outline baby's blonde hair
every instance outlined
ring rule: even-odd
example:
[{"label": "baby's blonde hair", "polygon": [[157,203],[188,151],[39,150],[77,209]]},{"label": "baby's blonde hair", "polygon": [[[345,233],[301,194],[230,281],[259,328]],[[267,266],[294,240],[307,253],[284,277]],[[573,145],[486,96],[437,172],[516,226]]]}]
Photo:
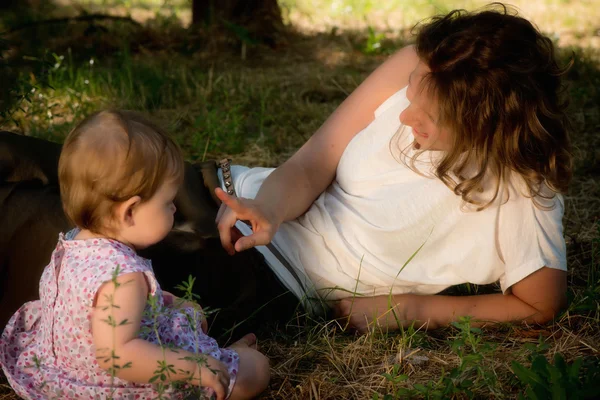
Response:
[{"label": "baby's blonde hair", "polygon": [[111,232],[115,205],[134,196],[141,196],[142,202],[149,200],[165,181],[182,182],[184,174],[184,161],[179,147],[164,131],[138,113],[127,111],[106,110],[101,111],[86,118],[66,138],[59,161],[59,178],[62,204],[66,214],[77,227],[97,233]]}]

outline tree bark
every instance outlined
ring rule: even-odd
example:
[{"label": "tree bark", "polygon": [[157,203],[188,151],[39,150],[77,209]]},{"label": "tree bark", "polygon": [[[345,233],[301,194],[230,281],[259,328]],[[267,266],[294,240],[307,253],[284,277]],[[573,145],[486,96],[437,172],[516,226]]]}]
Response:
[{"label": "tree bark", "polygon": [[192,25],[206,25],[211,26],[224,24],[223,22],[240,26],[247,30],[252,37],[261,41],[271,42],[278,34],[283,32],[284,26],[280,9],[276,0],[193,0],[192,5]]}]

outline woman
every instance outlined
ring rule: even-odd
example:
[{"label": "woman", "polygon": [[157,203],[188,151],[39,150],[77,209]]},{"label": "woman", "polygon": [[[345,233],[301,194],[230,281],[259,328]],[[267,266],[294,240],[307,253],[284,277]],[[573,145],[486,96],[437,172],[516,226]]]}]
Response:
[{"label": "woman", "polygon": [[[563,199],[571,177],[571,158],[564,104],[559,98],[563,70],[555,62],[553,44],[526,20],[509,13],[505,7],[473,13],[454,11],[420,25],[415,45],[403,48],[374,71],[340,106],[298,152],[277,169],[234,167],[224,175],[230,194],[217,188],[216,194],[223,203],[216,218],[223,247],[231,254],[269,243],[277,254],[260,247],[269,264],[297,297],[316,298],[334,306],[338,314],[348,318],[351,326],[362,332],[375,325],[392,329],[415,322],[431,328],[447,325],[459,316],[468,315],[479,321],[544,323],[552,319],[566,304],[566,251],[562,233]],[[503,293],[455,297],[434,295],[449,286],[466,282],[485,284],[499,280]],[[253,228],[243,238],[232,234],[232,228],[246,229],[236,220],[247,220]]]},{"label": "woman", "polygon": [[[559,99],[562,70],[555,61],[552,43],[524,19],[511,15],[504,8],[473,13],[455,11],[420,25],[415,46],[404,47],[375,70],[340,106],[297,153],[277,169],[232,167],[223,161],[217,178],[214,167],[187,166],[184,184],[176,199],[176,225],[208,235],[215,228],[210,221],[216,216],[220,238],[195,246],[183,231],[176,231],[147,254],[162,285],[169,288],[210,268],[212,278],[198,281],[195,289],[208,307],[219,308],[220,330],[254,318],[286,318],[301,298],[310,312],[331,307],[361,333],[376,325],[392,329],[415,322],[430,328],[446,325],[463,314],[481,321],[519,321],[542,323],[549,321],[565,306],[566,276],[565,244],[562,234],[563,198],[571,177],[571,158],[564,105]],[[42,243],[55,243],[58,232],[69,226],[60,210],[57,191],[27,185],[27,180],[36,179],[55,184],[57,152],[38,151],[52,146],[29,138],[0,135],[0,256],[0,275],[4,276],[0,290],[0,318],[11,315],[21,303],[32,298],[51,245],[34,254],[21,251],[20,242],[28,243],[33,235]],[[466,282],[481,284],[499,281],[503,294],[451,297],[435,295],[449,286]],[[211,189],[220,182],[229,193],[216,189],[217,201],[225,202],[217,212]],[[174,257],[183,268],[171,268]]]}]

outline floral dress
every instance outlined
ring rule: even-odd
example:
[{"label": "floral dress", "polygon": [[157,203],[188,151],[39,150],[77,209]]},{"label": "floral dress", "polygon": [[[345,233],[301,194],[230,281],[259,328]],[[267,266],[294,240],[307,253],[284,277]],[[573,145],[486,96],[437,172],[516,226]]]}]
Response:
[{"label": "floral dress", "polygon": [[[130,248],[116,241],[108,239],[72,240],[78,230],[72,230],[66,235],[60,234],[58,243],[40,281],[40,300],[25,303],[13,316],[5,328],[0,340],[0,363],[10,384],[20,397],[31,399],[153,399],[161,395],[160,385],[133,383],[119,379],[100,367],[96,360],[91,331],[91,317],[95,296],[101,285],[112,280],[116,273],[121,274],[143,272],[148,283],[151,301],[146,307],[139,336],[154,343],[212,356],[227,366],[231,377],[229,393],[233,387],[239,366],[239,357],[233,349],[219,348],[216,341],[201,331],[201,317],[193,318],[198,312],[191,308],[176,308],[165,306],[162,291],[154,275],[150,261],[139,256]],[[164,398],[184,398],[194,389],[187,385],[168,385],[162,394]],[[213,392],[205,387],[202,393],[209,396]]]}]

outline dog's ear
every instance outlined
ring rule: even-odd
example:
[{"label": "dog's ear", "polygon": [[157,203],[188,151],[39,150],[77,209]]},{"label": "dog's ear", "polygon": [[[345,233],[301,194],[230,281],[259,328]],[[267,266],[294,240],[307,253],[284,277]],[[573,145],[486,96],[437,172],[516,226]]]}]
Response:
[{"label": "dog's ear", "polygon": [[179,251],[186,253],[190,253],[204,249],[206,245],[205,239],[196,233],[178,229],[176,227],[170,231],[164,241],[168,243],[170,247],[175,248]]},{"label": "dog's ear", "polygon": [[[218,209],[217,205],[213,199],[207,185],[205,174],[203,170],[198,170],[196,166],[186,162],[185,167],[185,174],[184,181],[175,198],[174,203],[177,209],[175,216],[175,226],[187,227],[187,231],[193,232],[202,237],[214,237],[218,236],[218,232],[216,228],[215,220]],[[217,181],[215,165],[213,161],[212,174]]]},{"label": "dog's ear", "polygon": [[58,185],[58,163],[61,149],[61,145],[56,143],[36,138],[4,131],[0,131],[0,182],[15,182],[35,180],[39,181],[44,185]]}]

